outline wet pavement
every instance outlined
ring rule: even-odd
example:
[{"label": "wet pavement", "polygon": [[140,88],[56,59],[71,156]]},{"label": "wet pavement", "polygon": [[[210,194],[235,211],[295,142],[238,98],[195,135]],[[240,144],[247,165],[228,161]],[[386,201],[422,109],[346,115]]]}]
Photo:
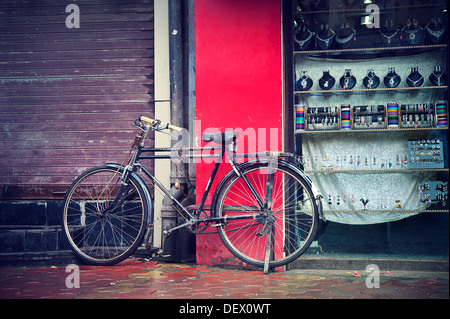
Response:
[{"label": "wet pavement", "polygon": [[265,275],[262,271],[256,270],[235,269],[186,264],[163,263],[135,258],[131,258],[117,265],[104,267],[83,265],[53,266],[0,267],[0,299],[176,299],[180,300],[205,299],[299,299],[449,299],[449,272],[388,271],[381,269],[320,270],[306,269],[275,272]]}]

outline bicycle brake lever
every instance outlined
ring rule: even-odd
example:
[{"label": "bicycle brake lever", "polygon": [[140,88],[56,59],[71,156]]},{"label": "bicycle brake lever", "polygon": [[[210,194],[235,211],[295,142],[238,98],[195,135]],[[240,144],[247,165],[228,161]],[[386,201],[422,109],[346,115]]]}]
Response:
[{"label": "bicycle brake lever", "polygon": [[138,128],[143,131],[147,130],[146,129],[146,128],[137,118],[137,121],[136,119],[132,125],[133,126]]}]

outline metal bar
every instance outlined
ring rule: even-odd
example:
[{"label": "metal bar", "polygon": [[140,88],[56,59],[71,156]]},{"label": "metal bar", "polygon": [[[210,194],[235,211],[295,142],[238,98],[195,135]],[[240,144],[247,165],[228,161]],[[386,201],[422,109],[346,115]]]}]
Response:
[{"label": "metal bar", "polygon": [[[199,206],[197,210],[196,215],[197,219],[199,217],[204,204],[209,193],[219,167],[222,162],[222,160],[217,160],[214,166],[213,170],[209,179],[205,190],[202,196],[202,198]],[[221,152],[220,155],[220,159],[224,159],[223,158],[225,151],[225,147],[223,147]]]},{"label": "metal bar", "polygon": [[143,155],[139,156],[139,159],[169,159],[172,157],[169,155]]},{"label": "metal bar", "polygon": [[[237,212],[241,212],[239,213],[246,212],[253,212],[251,211],[258,212],[259,210],[260,209],[256,206],[224,206],[223,209],[223,211],[236,213]],[[186,209],[191,210],[197,210],[199,206],[200,205],[190,205],[186,207]],[[204,205],[202,208],[202,210],[211,210],[211,205]]]},{"label": "metal bar", "polygon": [[170,0],[168,4],[169,8],[169,53],[170,59],[169,63],[170,79],[171,111],[171,123],[180,127],[184,127],[184,110],[185,110],[183,101],[184,89],[183,45],[182,2],[181,0]]},{"label": "metal bar", "polygon": [[[239,158],[266,158],[270,157],[274,155],[274,153],[268,152],[260,152],[258,153],[234,153],[233,156]],[[279,152],[281,153],[276,152],[276,155],[279,157],[294,157],[294,155],[293,153],[285,152]]]},{"label": "metal bar", "polygon": [[212,222],[225,222],[233,220],[250,219],[256,219],[254,218],[258,216],[254,214],[247,214],[245,215],[233,215],[229,216],[229,215],[222,217],[214,217],[208,218],[205,220]]},{"label": "metal bar", "polygon": [[275,169],[274,171],[275,166],[274,161],[278,161],[276,157],[270,157],[269,160],[267,176],[265,193],[264,204],[264,208],[270,210],[272,207],[272,197],[273,187],[274,177]]},{"label": "metal bar", "polygon": [[141,151],[142,153],[147,152],[169,152],[173,149],[171,148],[142,148]]},{"label": "metal bar", "polygon": [[[171,159],[171,158],[183,160],[183,158],[184,156],[177,157],[179,156],[163,155],[141,155],[140,154],[139,159]],[[195,155],[185,156],[189,159],[202,158],[219,158],[219,155],[217,154],[210,154],[204,155],[198,154],[200,155]]]}]

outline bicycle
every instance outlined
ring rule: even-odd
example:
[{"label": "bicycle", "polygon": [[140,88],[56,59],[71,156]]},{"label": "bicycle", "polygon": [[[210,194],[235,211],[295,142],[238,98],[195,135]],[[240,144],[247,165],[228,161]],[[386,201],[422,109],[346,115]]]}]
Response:
[{"label": "bicycle", "polygon": [[[182,131],[179,127],[141,116],[132,124],[139,129],[128,156],[122,164],[111,163],[90,169],[76,178],[66,193],[63,204],[62,230],[75,255],[85,262],[96,265],[111,265],[127,259],[143,242],[151,252],[153,236],[153,198],[148,186],[138,171],[143,172],[155,188],[159,188],[185,220],[182,224],[163,230],[164,236],[169,236],[173,231],[185,227],[197,234],[209,227],[215,227],[224,245],[236,258],[249,265],[264,268],[265,274],[271,269],[291,263],[305,252],[313,240],[317,230],[319,215],[323,217],[320,196],[314,197],[310,180],[295,164],[295,159],[292,154],[271,152],[259,153],[237,153],[235,140],[240,136],[236,130],[222,133],[203,133],[203,141],[213,143],[214,147],[192,148],[146,148],[144,144],[150,131],[167,133],[167,130]],[[175,154],[186,153],[187,149],[189,159],[204,155],[195,154],[197,150],[219,151],[210,155],[217,159],[199,205],[184,207],[139,160],[146,159],[169,159]],[[210,206],[204,205],[219,167],[224,163],[225,153],[232,169],[224,176],[216,188]],[[243,158],[243,162],[239,164],[237,158]],[[161,156],[157,152],[167,152]]]}]

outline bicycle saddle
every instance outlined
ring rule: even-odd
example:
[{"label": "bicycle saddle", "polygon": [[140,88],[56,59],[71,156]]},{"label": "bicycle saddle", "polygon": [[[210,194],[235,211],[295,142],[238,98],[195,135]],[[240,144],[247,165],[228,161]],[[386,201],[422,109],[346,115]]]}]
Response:
[{"label": "bicycle saddle", "polygon": [[203,133],[202,137],[203,141],[208,142],[214,142],[221,145],[223,144],[226,145],[231,144],[233,141],[239,137],[239,132],[237,131],[227,131],[223,133],[219,132]]}]

